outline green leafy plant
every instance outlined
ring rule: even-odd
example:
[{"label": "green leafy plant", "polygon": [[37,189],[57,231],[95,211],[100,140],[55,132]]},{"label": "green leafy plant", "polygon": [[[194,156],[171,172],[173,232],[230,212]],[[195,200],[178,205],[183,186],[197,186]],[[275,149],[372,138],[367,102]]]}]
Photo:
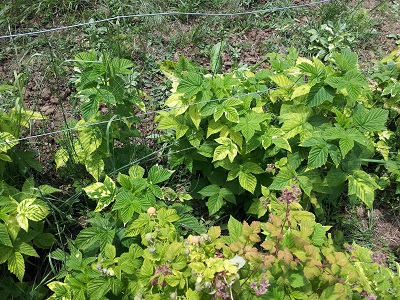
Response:
[{"label": "green leafy plant", "polygon": [[[76,86],[78,98],[82,101],[80,107],[83,118],[73,126],[79,133],[76,139],[58,150],[55,157],[57,168],[63,166],[69,161],[85,165],[86,169],[95,179],[99,179],[105,167],[104,159],[111,158],[109,169],[113,170],[115,166],[115,140],[123,144],[120,148],[125,148],[125,152],[130,153],[133,146],[129,143],[129,138],[139,136],[139,131],[132,125],[139,120],[135,115],[134,106],[144,110],[144,105],[140,97],[144,94],[135,88],[134,74],[132,70],[133,64],[129,60],[117,58],[111,58],[104,54],[100,54],[92,50],[92,51],[76,54],[75,63],[76,76],[73,80]],[[104,107],[102,111],[99,106]]]},{"label": "green leafy plant", "polygon": [[[36,153],[25,148],[18,147],[19,141],[23,134],[30,129],[32,121],[45,119],[41,114],[25,108],[22,90],[24,86],[25,78],[24,73],[18,74],[15,73],[14,85],[0,85],[0,95],[6,97],[14,103],[12,109],[0,108],[0,179],[4,179],[11,183],[11,181],[17,182],[20,175],[26,175],[32,169],[40,172],[42,168],[40,164],[35,158]],[[18,173],[14,172],[18,169]]]},{"label": "green leafy plant", "polygon": [[[304,200],[313,203],[320,218],[324,213],[320,208],[324,195],[331,202],[344,192],[353,197],[358,197],[371,209],[375,190],[380,188],[375,179],[362,168],[376,152],[376,133],[386,130],[388,111],[381,108],[370,108],[369,99],[371,93],[368,84],[357,63],[357,55],[346,49],[332,54],[332,62],[326,65],[316,58],[310,60],[299,57],[293,48],[286,57],[273,53],[269,54],[271,69],[264,69],[255,73],[248,69],[242,69],[226,74],[201,74],[186,60],[182,58],[176,63],[166,62],[160,67],[174,82],[173,94],[164,103],[170,109],[160,112],[157,120],[159,129],[167,130],[179,143],[172,148],[171,161],[172,167],[183,163],[193,173],[199,172],[204,178],[196,183],[199,194],[206,198],[210,214],[217,212],[223,207],[229,208],[229,203],[243,206],[248,213],[259,215],[260,210],[265,211],[251,198],[260,196],[263,188],[266,194],[281,190],[284,186],[297,183],[304,192]],[[319,194],[319,203],[315,203],[315,193]],[[234,199],[239,194],[240,202]],[[384,138],[380,144],[386,145]]]},{"label": "green leafy plant", "polygon": [[308,48],[309,51],[318,58],[327,61],[331,56],[334,51],[340,51],[345,48],[350,47],[356,42],[356,37],[349,29],[347,24],[342,22],[337,22],[327,21],[327,23],[322,24],[319,29],[311,29],[307,31],[310,35],[310,44]]},{"label": "green leafy plant", "polygon": [[[301,299],[307,297],[318,299],[361,299],[361,297],[381,297],[385,299],[396,299],[400,294],[399,285],[400,277],[381,263],[371,251],[355,244],[349,245],[346,252],[341,252],[336,249],[330,236],[327,232],[330,227],[317,223],[313,214],[302,209],[298,202],[299,188],[295,186],[283,189],[280,198],[271,197],[269,206],[272,212],[268,222],[240,222],[231,216],[227,225],[227,235],[224,235],[219,225],[209,228],[208,232],[200,235],[180,236],[177,225],[179,217],[175,210],[168,208],[151,209],[141,214],[123,230],[115,234],[121,239],[122,244],[111,244],[112,239],[99,239],[101,251],[95,256],[88,249],[81,251],[70,244],[70,253],[63,253],[59,250],[52,253],[51,258],[66,259],[66,265],[69,271],[65,276],[64,281],[54,281],[47,285],[54,292],[50,299],[112,299],[116,297],[124,299],[256,299],[261,296],[270,299]],[[83,230],[97,227],[105,221],[101,217],[91,220],[92,227]],[[78,236],[77,245],[88,245],[85,237]]]},{"label": "green leafy plant", "polygon": [[20,191],[8,185],[3,180],[0,184],[1,188],[0,201],[0,264],[7,263],[8,270],[16,276],[20,282],[23,280],[25,272],[25,266],[27,258],[32,257],[40,257],[35,248],[49,249],[55,241],[55,237],[50,233],[44,232],[44,220],[50,212],[49,205],[43,200],[43,196],[60,191],[47,185],[43,185],[36,188],[32,178],[28,178]]}]

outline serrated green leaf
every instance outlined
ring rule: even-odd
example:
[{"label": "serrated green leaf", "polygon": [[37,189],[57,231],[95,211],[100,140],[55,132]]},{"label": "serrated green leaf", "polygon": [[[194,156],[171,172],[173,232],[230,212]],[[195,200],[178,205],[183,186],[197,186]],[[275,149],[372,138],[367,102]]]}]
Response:
[{"label": "serrated green leaf", "polygon": [[39,248],[46,249],[50,248],[56,241],[56,240],[53,234],[49,233],[43,233],[38,235],[37,235],[33,241],[35,246]]},{"label": "serrated green leaf", "polygon": [[111,286],[109,278],[105,277],[98,277],[90,280],[90,281],[87,285],[87,292],[90,298],[94,300],[101,299],[107,294],[107,292],[111,290]]},{"label": "serrated green leaf", "polygon": [[336,167],[338,167],[338,166],[341,161],[341,154],[340,150],[337,146],[332,144],[327,144],[329,155],[331,158]]},{"label": "serrated green leaf", "polygon": [[56,169],[57,169],[63,166],[67,163],[69,159],[69,155],[66,149],[65,149],[61,147],[56,153],[55,156]]},{"label": "serrated green leaf", "polygon": [[21,253],[17,252],[12,252],[8,259],[8,270],[15,275],[20,280],[18,281],[22,281],[25,273],[25,266],[24,259]]},{"label": "serrated green leaf", "polygon": [[26,243],[22,242],[16,242],[14,246],[15,251],[25,255],[36,257],[40,257],[39,256],[35,249],[30,245]]},{"label": "serrated green leaf", "polygon": [[138,165],[133,165],[135,166],[130,167],[129,171],[129,175],[132,179],[136,178],[138,179],[143,178],[145,171],[142,167]]},{"label": "serrated green leaf", "polygon": [[153,264],[150,260],[146,259],[145,259],[140,269],[140,274],[145,277],[149,277],[153,276]]},{"label": "serrated green leaf", "polygon": [[66,300],[72,299],[72,297],[69,285],[65,283],[57,281],[53,281],[48,284],[47,285],[50,290],[54,292],[56,296]]},{"label": "serrated green leaf", "polygon": [[319,145],[312,147],[309,153],[308,160],[308,168],[313,169],[318,168],[325,164],[327,160],[329,151],[327,146],[326,144],[324,145]]},{"label": "serrated green leaf", "polygon": [[324,83],[319,83],[311,87],[307,99],[307,106],[310,107],[314,107],[319,105],[325,102],[325,101],[332,102],[335,94],[335,90],[328,86],[325,86]]},{"label": "serrated green leaf", "polygon": [[168,180],[173,173],[174,172],[157,165],[155,165],[151,167],[148,174],[148,179],[151,183],[152,184],[157,184],[162,182]]},{"label": "serrated green leaf", "polygon": [[192,72],[188,72],[184,79],[180,81],[180,82],[177,88],[177,92],[180,93],[184,93],[185,97],[187,98],[191,98],[201,91],[203,90],[202,84],[203,84],[204,79],[202,75],[197,73]]},{"label": "serrated green leaf", "polygon": [[243,226],[242,223],[235,219],[234,217],[230,216],[228,223],[228,227],[229,235],[233,240],[238,241],[242,234],[242,230]]},{"label": "serrated green leaf", "polygon": [[105,256],[109,259],[113,260],[116,256],[116,247],[114,245],[110,244],[107,243],[104,249]]},{"label": "serrated green leaf", "polygon": [[371,176],[367,173],[361,170],[357,170],[352,174],[348,176],[348,195],[356,195],[360,200],[364,202],[369,209],[373,209],[374,195],[374,189],[380,189],[380,187]]},{"label": "serrated green leaf", "polygon": [[101,155],[95,154],[93,152],[93,154],[86,157],[85,164],[86,170],[97,180],[99,180],[100,176],[104,169],[104,162],[100,156]]},{"label": "serrated green leaf", "polygon": [[213,184],[205,187],[199,191],[200,194],[205,197],[209,197],[219,193],[220,191],[220,187],[218,185],[214,184]]},{"label": "serrated green leaf", "polygon": [[14,141],[17,139],[10,133],[6,132],[0,132],[0,152],[6,152],[13,147],[18,144],[18,141]]},{"label": "serrated green leaf", "polygon": [[321,224],[317,223],[314,228],[313,234],[312,234],[311,238],[313,245],[321,247],[324,243],[326,239],[326,231],[324,227]]},{"label": "serrated green leaf", "polygon": [[347,137],[343,138],[342,137],[339,141],[339,147],[342,154],[342,157],[344,157],[352,150],[354,146],[354,142],[351,138]]},{"label": "serrated green leaf", "polygon": [[246,140],[249,140],[254,136],[255,132],[261,130],[260,124],[261,124],[267,119],[267,115],[254,112],[255,111],[251,111],[239,119],[239,123],[233,126],[233,129],[237,131],[241,131]]},{"label": "serrated green leaf", "polygon": [[385,123],[386,123],[388,116],[388,111],[384,109],[378,108],[374,108],[369,111],[359,104],[354,111],[353,119],[355,124],[359,127],[366,131],[372,132],[386,129]]},{"label": "serrated green leaf", "polygon": [[0,223],[0,244],[3,245],[7,246],[12,247],[12,243],[8,233],[8,231],[5,225]]},{"label": "serrated green leaf", "polygon": [[290,186],[292,182],[292,179],[297,176],[296,172],[293,171],[285,168],[286,169],[281,169],[278,174],[274,177],[274,179],[272,183],[268,188],[271,190],[281,190],[285,187]]},{"label": "serrated green leaf", "polygon": [[289,280],[290,286],[294,288],[298,288],[306,285],[307,283],[308,285],[308,280],[306,279],[304,275],[296,273],[290,275]]},{"label": "serrated green leaf", "polygon": [[243,171],[239,171],[238,175],[239,179],[240,186],[246,190],[253,194],[255,190],[257,184],[257,180],[255,176],[249,172]]},{"label": "serrated green leaf", "polygon": [[6,246],[2,244],[0,244],[0,264],[2,264],[6,262],[9,258],[12,253],[14,253],[14,249],[12,247]]},{"label": "serrated green leaf", "polygon": [[341,51],[341,53],[335,52],[332,53],[332,57],[335,63],[339,68],[342,71],[347,71],[358,68],[357,67],[358,62],[358,58],[357,53],[353,52],[350,49],[346,48]]},{"label": "serrated green leaf", "polygon": [[89,121],[98,111],[99,104],[96,98],[92,98],[82,103],[80,108],[82,116],[83,117],[85,121]]}]

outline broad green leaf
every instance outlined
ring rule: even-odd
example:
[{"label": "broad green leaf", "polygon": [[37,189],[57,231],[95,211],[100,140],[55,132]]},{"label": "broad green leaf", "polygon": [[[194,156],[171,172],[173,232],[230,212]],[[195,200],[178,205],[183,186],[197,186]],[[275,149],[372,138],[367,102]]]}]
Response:
[{"label": "broad green leaf", "polygon": [[241,167],[242,170],[246,172],[249,172],[253,174],[262,174],[266,171],[257,164],[252,162],[245,162]]},{"label": "broad green leaf", "polygon": [[271,190],[282,190],[283,188],[291,185],[293,181],[292,179],[296,177],[297,175],[295,171],[285,168],[280,170],[278,174],[274,177],[274,179],[272,183],[268,188]]},{"label": "broad green leaf", "polygon": [[116,188],[115,184],[112,180],[112,179],[107,176],[105,177],[104,183],[98,182],[84,188],[83,189],[89,197],[90,198],[97,201],[98,202],[95,211],[99,212],[109,205],[114,199],[115,188]]},{"label": "broad green leaf", "polygon": [[382,130],[386,130],[385,124],[387,120],[388,116],[388,111],[384,109],[378,108],[374,108],[369,111],[359,104],[354,111],[353,119],[355,124],[359,127],[366,131],[372,132]]},{"label": "broad green leaf", "polygon": [[0,224],[0,245],[4,245],[7,246],[12,247],[12,243],[9,236],[8,231],[5,225],[1,223]]},{"label": "broad green leaf", "polygon": [[50,213],[49,208],[46,203],[40,200],[29,198],[31,199],[26,199],[22,201],[18,204],[17,211],[17,220],[20,226],[26,231],[28,231],[28,219],[34,221],[38,221],[42,220]]},{"label": "broad green leaf", "polygon": [[306,285],[307,283],[308,285],[308,281],[303,274],[294,273],[290,275],[289,280],[290,286],[294,288],[298,288]]},{"label": "broad green leaf", "polygon": [[255,111],[251,111],[239,119],[239,123],[233,126],[233,130],[241,131],[246,140],[250,140],[252,138],[256,131],[260,131],[261,129],[260,124],[262,124],[268,117],[267,115],[254,112]]},{"label": "broad green leaf", "polygon": [[347,180],[347,173],[343,172],[341,169],[337,169],[333,168],[329,170],[325,177],[324,182],[325,182],[327,186],[333,186],[333,187],[337,186],[341,184]]},{"label": "broad green leaf", "polygon": [[175,275],[168,275],[164,277],[166,278],[165,279],[168,285],[174,287],[178,286],[180,282],[181,278]]},{"label": "broad green leaf", "polygon": [[49,185],[42,185],[37,188],[40,190],[40,194],[43,196],[50,195],[50,194],[62,192],[62,190],[55,188]]},{"label": "broad green leaf", "polygon": [[272,136],[272,138],[271,140],[273,144],[279,148],[284,149],[290,152],[291,152],[291,147],[287,139],[283,137],[278,137]]},{"label": "broad green leaf", "polygon": [[237,111],[234,107],[226,107],[224,112],[225,116],[230,122],[237,123],[239,122],[239,115]]},{"label": "broad green leaf", "polygon": [[329,155],[331,158],[336,167],[338,167],[338,166],[341,161],[341,153],[338,147],[332,144],[327,144]]},{"label": "broad green leaf", "polygon": [[169,179],[173,172],[158,165],[155,165],[151,167],[148,174],[148,180],[149,180],[151,184],[157,184],[165,181]]},{"label": "broad green leaf", "polygon": [[356,69],[358,64],[358,58],[357,53],[354,52],[347,48],[346,48],[341,51],[341,53],[335,52],[332,53],[332,56],[335,63],[339,68],[342,71],[348,71],[354,69]]},{"label": "broad green leaf", "polygon": [[354,140],[348,137],[344,137],[339,140],[339,147],[342,154],[342,157],[344,157],[353,149],[354,145]]},{"label": "broad green leaf", "polygon": [[14,246],[14,250],[22,254],[35,257],[39,257],[39,256],[35,249],[30,245],[26,243],[22,242],[16,242]]},{"label": "broad green leaf", "polygon": [[286,76],[282,74],[275,74],[277,75],[272,75],[268,77],[274,82],[274,83],[280,87],[290,87],[292,84],[293,86],[293,81],[291,80]]},{"label": "broad green leaf", "polygon": [[50,248],[56,241],[56,240],[53,234],[49,233],[42,233],[38,235],[37,235],[33,241],[35,246],[39,248],[46,249]]},{"label": "broad green leaf", "polygon": [[100,176],[104,169],[104,162],[99,154],[95,154],[94,153],[86,157],[85,164],[86,170],[97,180],[99,180]]},{"label": "broad green leaf", "polygon": [[143,178],[145,171],[142,167],[138,165],[133,165],[135,166],[130,167],[129,171],[129,175],[132,179],[137,178]]},{"label": "broad green leaf", "polygon": [[0,132],[0,152],[6,152],[13,147],[18,144],[18,141],[15,141],[16,139],[13,135],[7,132]]},{"label": "broad green leaf", "polygon": [[19,281],[22,281],[25,273],[25,266],[24,259],[21,253],[19,252],[14,252],[9,256],[8,261],[8,269],[11,273],[15,274]]},{"label": "broad green leaf", "polygon": [[209,197],[208,202],[207,200],[206,205],[209,211],[209,214],[212,215],[219,211],[223,205],[224,203],[224,199],[218,194],[217,194]]},{"label": "broad green leaf", "polygon": [[98,111],[99,104],[97,100],[95,99],[89,99],[89,100],[82,103],[80,109],[83,117],[85,121],[89,121]]},{"label": "broad green leaf", "polygon": [[204,89],[202,87],[204,79],[202,75],[197,73],[192,72],[188,72],[183,80],[181,80],[178,86],[177,91],[179,93],[184,93],[185,97],[187,98],[191,98]]},{"label": "broad green leaf", "polygon": [[319,145],[312,147],[309,153],[308,160],[308,168],[313,169],[318,168],[325,164],[327,160],[329,151],[327,145],[327,144],[323,145]]},{"label": "broad green leaf", "polygon": [[0,264],[2,264],[6,262],[9,258],[11,255],[11,254],[15,252],[13,248],[8,246],[6,246],[2,244],[0,244]]},{"label": "broad green leaf", "polygon": [[189,115],[191,119],[197,130],[198,130],[200,125],[201,119],[201,115],[199,111],[197,106],[190,106],[188,110]]},{"label": "broad green leaf", "polygon": [[97,126],[88,126],[90,127],[86,127],[80,132],[79,137],[80,144],[81,144],[86,154],[87,155],[88,155],[92,153],[99,148],[102,142],[102,134],[101,129]]},{"label": "broad green leaf", "polygon": [[71,291],[70,290],[70,286],[66,283],[61,282],[57,281],[53,281],[48,284],[47,285],[50,290],[54,292],[56,296],[61,298],[59,299],[63,299],[67,300],[72,299]]},{"label": "broad green leaf", "polygon": [[114,259],[116,255],[116,249],[114,245],[110,244],[106,244],[104,251],[105,255],[108,259]]},{"label": "broad green leaf", "polygon": [[348,176],[348,195],[356,195],[360,200],[364,202],[369,209],[373,209],[374,195],[374,189],[380,189],[380,187],[371,176],[367,173],[361,170],[357,170],[352,174]]},{"label": "broad green leaf", "polygon": [[140,269],[140,275],[141,275],[145,277],[150,277],[154,275],[153,270],[153,264],[150,260],[146,259],[145,259]]},{"label": "broad green leaf", "polygon": [[243,171],[239,171],[238,175],[239,177],[239,182],[242,188],[243,188],[253,194],[254,194],[255,189],[257,184],[257,180],[255,176],[249,172]]},{"label": "broad green leaf", "polygon": [[108,277],[98,277],[90,280],[90,281],[87,285],[87,292],[90,298],[94,300],[98,299],[102,299],[107,293],[107,292],[111,290],[111,286],[110,281]]},{"label": "broad green leaf", "polygon": [[332,102],[335,94],[335,92],[331,87],[327,86],[326,87],[323,83],[319,83],[315,85],[310,89],[307,99],[307,106],[310,107],[314,107],[319,105],[325,102],[325,101]]},{"label": "broad green leaf", "polygon": [[67,163],[69,159],[69,155],[66,149],[65,149],[61,147],[56,153],[55,156],[56,169],[57,169],[63,166]]},{"label": "broad green leaf", "polygon": [[321,224],[317,223],[314,228],[313,234],[312,234],[311,238],[313,245],[320,247],[323,245],[326,239],[326,229]]},{"label": "broad green leaf", "polygon": [[243,226],[242,223],[235,219],[234,217],[230,216],[228,223],[228,227],[229,235],[233,240],[238,241],[242,234],[242,230]]},{"label": "broad green leaf", "polygon": [[224,144],[221,145],[215,148],[213,156],[213,162],[222,160],[226,157],[228,156],[229,159],[232,163],[238,152],[238,150],[237,145],[233,143],[231,139],[227,139],[230,141],[228,143]]},{"label": "broad green leaf", "polygon": [[220,187],[218,185],[214,184],[207,186],[200,190],[199,192],[202,196],[207,197],[209,197],[215,194],[219,193],[220,189]]}]

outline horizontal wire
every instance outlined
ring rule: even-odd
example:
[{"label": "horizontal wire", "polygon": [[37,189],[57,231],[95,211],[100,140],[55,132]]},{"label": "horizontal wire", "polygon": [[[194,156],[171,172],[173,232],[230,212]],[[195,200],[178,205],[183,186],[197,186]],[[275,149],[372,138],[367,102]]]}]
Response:
[{"label": "horizontal wire", "polygon": [[0,36],[0,39],[28,36],[35,35],[57,31],[75,28],[99,23],[103,22],[116,20],[120,19],[135,18],[147,17],[166,16],[175,16],[179,15],[190,16],[220,17],[231,17],[247,15],[267,13],[285,10],[290,9],[294,9],[311,6],[317,5],[330,2],[332,0],[324,0],[303,4],[286,6],[284,7],[276,7],[268,9],[264,9],[258,10],[241,12],[225,13],[215,13],[193,12],[181,12],[175,11],[154,13],[138,14],[123,15],[97,20],[70,25],[47,29],[29,32],[12,34],[8,35],[4,35]]}]

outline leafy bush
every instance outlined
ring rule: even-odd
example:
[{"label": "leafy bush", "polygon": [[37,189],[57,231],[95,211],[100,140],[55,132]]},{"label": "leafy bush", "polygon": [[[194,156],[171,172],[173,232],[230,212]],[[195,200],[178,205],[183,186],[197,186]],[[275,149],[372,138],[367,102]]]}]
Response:
[{"label": "leafy bush", "polygon": [[325,201],[334,202],[344,191],[351,197],[358,197],[371,209],[374,199],[374,191],[380,187],[375,176],[366,172],[363,168],[386,144],[386,136],[376,134],[385,131],[388,111],[381,108],[373,108],[369,100],[372,92],[357,62],[357,55],[346,49],[332,54],[332,63],[323,64],[317,57],[312,60],[299,57],[293,48],[286,57],[270,52],[270,69],[264,69],[254,72],[250,69],[243,68],[228,74],[218,74],[219,54],[216,50],[210,64],[213,74],[203,74],[182,56],[177,63],[166,61],[161,66],[166,75],[174,81],[173,93],[164,104],[168,109],[160,112],[158,118],[158,129],[166,130],[170,137],[178,141],[171,151],[170,161],[172,166],[183,164],[193,173],[199,172],[203,177],[201,182],[195,182],[198,193],[207,199],[206,204],[211,215],[223,209],[227,211],[236,205],[244,207],[246,212],[261,217],[267,212],[257,197],[272,195],[286,186],[297,184],[304,192],[303,203],[312,203],[321,218],[323,212],[320,208]]},{"label": "leafy bush", "polygon": [[49,206],[43,199],[43,197],[60,190],[44,185],[35,188],[33,179],[29,178],[25,182],[21,191],[7,185],[4,181],[0,182],[0,265],[7,262],[8,270],[16,276],[22,282],[25,272],[25,262],[28,257],[40,257],[35,248],[49,249],[55,241],[55,237],[50,233],[43,232],[45,223],[44,220],[50,212]]},{"label": "leafy bush", "polygon": [[[117,58],[111,58],[104,54],[100,54],[92,51],[77,54],[75,58],[75,65],[76,75],[73,80],[77,90],[77,97],[83,101],[80,107],[82,118],[74,127],[79,133],[77,138],[58,150],[56,154],[56,160],[57,168],[64,166],[69,161],[85,165],[86,169],[97,181],[104,171],[106,158],[111,158],[111,168],[115,166],[115,140],[123,143],[121,147],[125,147],[125,152],[129,153],[131,146],[128,139],[140,135],[136,128],[131,125],[139,120],[135,115],[134,106],[144,109],[144,105],[140,97],[144,94],[137,89],[132,64],[129,60]],[[105,110],[99,109],[101,105]]]},{"label": "leafy bush", "polygon": [[247,299],[256,299],[261,296],[271,299],[302,299],[309,297],[316,299],[357,299],[380,296],[384,299],[397,299],[400,295],[400,277],[374,259],[374,255],[368,250],[355,244],[348,246],[347,252],[338,252],[327,232],[330,227],[315,222],[315,217],[312,213],[304,211],[298,201],[299,189],[294,186],[283,190],[281,197],[270,201],[271,214],[268,222],[241,223],[231,216],[227,226],[228,230],[225,236],[219,226],[211,227],[208,232],[200,235],[191,235],[185,238],[179,234],[179,216],[174,209],[166,207],[150,208],[117,230],[107,217],[97,216],[89,220],[91,226],[81,231],[74,243],[70,244],[68,253],[57,250],[51,254],[52,258],[64,260],[66,268],[61,276],[65,280],[51,282],[48,286],[54,293],[49,299]]}]

